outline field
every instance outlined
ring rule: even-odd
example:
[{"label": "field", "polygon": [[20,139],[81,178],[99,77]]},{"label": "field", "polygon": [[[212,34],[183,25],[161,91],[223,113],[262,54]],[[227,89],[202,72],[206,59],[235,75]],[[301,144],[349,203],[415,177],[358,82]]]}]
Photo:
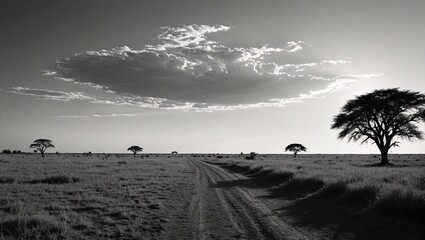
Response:
[{"label": "field", "polygon": [[180,218],[186,218],[187,213],[181,211],[186,203],[190,201],[193,189],[192,184],[193,171],[187,163],[179,159],[153,155],[144,159],[127,155],[102,155],[84,156],[80,154],[48,154],[45,158],[35,155],[17,154],[13,155],[0,155],[0,239],[152,239],[156,238],[165,232],[168,223],[178,223]]},{"label": "field", "polygon": [[390,167],[374,167],[373,163],[379,162],[379,156],[369,155],[299,155],[296,159],[289,155],[260,155],[254,160],[245,160],[243,155],[161,155],[152,154],[134,157],[127,154],[48,154],[43,159],[37,154],[1,154],[0,159],[0,239],[318,239],[425,239],[425,155],[390,155],[390,161],[395,165]]}]

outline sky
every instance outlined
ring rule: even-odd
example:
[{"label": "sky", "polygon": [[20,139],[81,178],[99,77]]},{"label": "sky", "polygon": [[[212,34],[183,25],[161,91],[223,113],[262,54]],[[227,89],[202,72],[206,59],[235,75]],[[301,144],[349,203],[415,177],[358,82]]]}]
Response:
[{"label": "sky", "polygon": [[[143,147],[145,152],[194,152],[237,153],[241,152],[282,153],[288,144],[296,142],[305,145],[310,153],[380,153],[374,145],[353,143],[337,139],[338,132],[330,129],[332,120],[347,100],[376,89],[397,87],[425,93],[424,71],[425,55],[425,28],[425,2],[420,0],[396,1],[392,0],[358,1],[333,0],[313,1],[261,1],[241,0],[225,1],[189,0],[177,1],[44,0],[36,1],[5,0],[0,3],[0,25],[2,34],[0,40],[0,148],[29,151],[29,145],[37,138],[51,139],[59,152],[125,152],[129,146],[136,145]],[[424,153],[425,141],[401,141],[400,147],[392,149],[391,153]],[[420,129],[425,131],[425,125],[420,123]]]}]

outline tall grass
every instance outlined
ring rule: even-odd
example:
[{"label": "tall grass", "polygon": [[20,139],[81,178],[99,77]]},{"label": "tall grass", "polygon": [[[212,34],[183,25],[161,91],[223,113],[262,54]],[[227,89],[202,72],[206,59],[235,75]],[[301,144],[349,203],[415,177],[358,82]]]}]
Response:
[{"label": "tall grass", "polygon": [[81,238],[71,230],[70,230],[64,222],[59,221],[51,216],[47,214],[39,214],[35,215],[19,215],[7,218],[0,220],[0,239],[9,239],[22,240],[26,239],[43,240],[55,240],[76,239]]},{"label": "tall grass", "polygon": [[[278,182],[284,185],[272,190],[274,194],[280,195],[304,197],[308,196],[316,199],[333,200],[337,204],[349,207],[354,207],[362,211],[381,215],[387,217],[401,219],[405,221],[425,224],[425,160],[423,155],[412,158],[407,155],[402,155],[393,161],[396,167],[370,167],[372,163],[378,161],[371,155],[303,155],[295,159],[287,155],[278,155],[266,158],[261,161],[248,161],[235,157],[231,161],[227,161],[227,166],[223,165],[224,160],[215,160],[225,167],[248,176],[270,181],[270,186]],[[422,158],[422,161],[410,160]]]}]

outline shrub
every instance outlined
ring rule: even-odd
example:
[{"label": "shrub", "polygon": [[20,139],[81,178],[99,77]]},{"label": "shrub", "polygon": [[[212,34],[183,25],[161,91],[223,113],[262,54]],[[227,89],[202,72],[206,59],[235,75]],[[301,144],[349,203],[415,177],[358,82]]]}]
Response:
[{"label": "shrub", "polygon": [[245,157],[245,159],[250,160],[254,160],[256,158],[257,154],[258,153],[252,152],[251,151],[250,156]]}]

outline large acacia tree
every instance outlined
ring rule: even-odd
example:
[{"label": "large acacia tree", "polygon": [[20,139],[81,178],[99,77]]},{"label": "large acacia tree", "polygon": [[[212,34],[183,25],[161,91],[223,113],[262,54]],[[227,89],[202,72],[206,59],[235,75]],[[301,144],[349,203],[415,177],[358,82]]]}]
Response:
[{"label": "large acacia tree", "polygon": [[36,139],[33,144],[30,145],[30,148],[34,148],[39,151],[42,155],[43,158],[44,156],[44,152],[49,148],[55,148],[55,146],[53,145],[51,140],[45,139]]},{"label": "large acacia tree", "polygon": [[299,152],[303,151],[304,153],[307,149],[307,148],[301,144],[297,143],[291,143],[293,144],[289,144],[285,149],[285,153],[286,151],[290,151],[294,153],[294,158],[296,158],[298,153]]},{"label": "large acacia tree", "polygon": [[338,137],[341,139],[348,137],[348,141],[361,141],[361,143],[373,142],[379,149],[381,153],[381,164],[384,165],[388,164],[388,153],[390,148],[398,146],[398,139],[406,139],[408,140],[423,139],[423,134],[418,128],[417,123],[425,120],[425,95],[417,92],[406,90],[400,90],[396,88],[390,89],[381,89],[359,96],[349,101],[344,105],[339,114],[335,116],[333,120],[332,129],[340,129]]}]

